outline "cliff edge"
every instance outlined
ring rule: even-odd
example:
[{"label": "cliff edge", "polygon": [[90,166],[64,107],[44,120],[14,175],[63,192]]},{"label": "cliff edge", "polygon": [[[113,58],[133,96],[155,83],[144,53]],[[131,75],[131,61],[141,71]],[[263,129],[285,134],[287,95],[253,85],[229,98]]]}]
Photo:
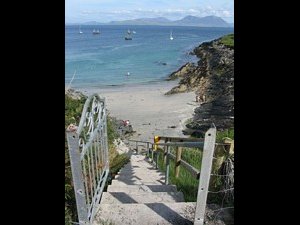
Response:
[{"label": "cliff edge", "polygon": [[186,125],[187,129],[183,130],[185,134],[190,134],[196,136],[201,137],[213,122],[219,130],[233,128],[234,122],[234,35],[230,34],[210,42],[206,42],[195,48],[193,52],[200,59],[196,65],[189,63],[183,66],[177,71],[173,73],[169,76],[169,79],[181,78],[179,85],[167,92],[166,95],[194,91],[196,95],[196,101],[199,102],[199,106],[195,110],[195,114],[191,122]]}]

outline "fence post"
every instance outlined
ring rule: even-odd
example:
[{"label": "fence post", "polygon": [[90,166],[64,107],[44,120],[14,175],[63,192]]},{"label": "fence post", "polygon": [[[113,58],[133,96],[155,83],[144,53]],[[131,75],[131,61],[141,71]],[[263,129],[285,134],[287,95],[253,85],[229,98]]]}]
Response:
[{"label": "fence post", "polygon": [[[167,154],[167,146],[164,146],[164,156],[163,163],[166,164]],[[169,142],[168,141],[167,137],[165,140],[165,143]]]},{"label": "fence post", "polygon": [[68,146],[71,166],[72,176],[73,179],[75,196],[78,215],[79,224],[82,225],[88,224],[87,211],[87,207],[86,203],[84,185],[83,181],[80,155],[79,146],[79,137],[77,133],[76,134],[77,127],[70,125],[67,129],[66,133],[67,137]]},{"label": "fence post", "polygon": [[180,163],[181,159],[182,147],[176,147],[176,155],[175,170],[175,177],[178,178],[180,169]]},{"label": "fence post", "polygon": [[167,147],[166,162],[166,171],[165,180],[165,184],[168,185],[169,183],[169,177],[170,165],[169,161],[170,162],[169,156],[170,148],[169,146],[165,146]]},{"label": "fence post", "polygon": [[156,165],[156,169],[158,169],[158,155],[159,153],[157,149],[156,151],[156,155],[155,153],[156,157],[156,161],[155,163]]},{"label": "fence post", "polygon": [[147,142],[147,156],[149,159],[150,155],[149,142]]},{"label": "fence post", "polygon": [[154,161],[154,147],[152,143],[152,148],[151,152],[152,164]]},{"label": "fence post", "polygon": [[216,128],[214,127],[215,128],[211,128],[206,132],[204,141],[203,154],[201,168],[200,175],[200,179],[198,189],[196,207],[195,214],[194,225],[203,225],[204,223],[205,211],[206,207],[206,203],[208,191],[210,176],[212,166],[212,162],[214,151],[216,135]]}]

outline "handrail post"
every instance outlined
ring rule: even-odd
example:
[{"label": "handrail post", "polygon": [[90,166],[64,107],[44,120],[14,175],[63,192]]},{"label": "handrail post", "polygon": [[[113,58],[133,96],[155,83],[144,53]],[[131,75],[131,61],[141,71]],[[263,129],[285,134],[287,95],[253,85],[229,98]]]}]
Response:
[{"label": "handrail post", "polygon": [[147,142],[147,156],[149,159],[150,155],[149,142]]},{"label": "handrail post", "polygon": [[204,223],[206,204],[207,197],[209,184],[212,165],[214,150],[215,146],[216,132],[216,128],[214,127],[215,128],[211,128],[206,132],[205,137],[203,150],[203,154],[201,167],[199,184],[198,189],[196,206],[194,222],[194,225],[203,225]]},{"label": "handrail post", "polygon": [[158,150],[156,150],[156,154],[154,155],[156,155],[155,159],[156,157],[155,162],[156,160],[155,164],[156,164],[155,168],[158,169],[158,154],[159,154]]},{"label": "handrail post", "polygon": [[80,154],[79,145],[79,136],[76,132],[77,128],[72,125],[70,125],[67,129],[66,133],[70,159],[71,168],[74,187],[75,196],[78,215],[79,224],[84,225],[88,223],[87,218],[88,218],[87,214],[87,210],[86,199],[83,180],[82,173]]},{"label": "handrail post", "polygon": [[152,163],[154,162],[154,147],[152,143],[152,149],[151,153]]},{"label": "handrail post", "polygon": [[175,170],[175,177],[178,178],[180,169],[180,163],[181,159],[182,147],[176,147],[176,155]]},{"label": "handrail post", "polygon": [[167,147],[166,162],[166,169],[165,180],[165,184],[168,185],[169,183],[169,177],[170,165],[170,161],[169,156],[170,148],[169,146],[165,146]]},{"label": "handrail post", "polygon": [[[166,164],[166,159],[167,157],[166,153],[167,155],[167,146],[164,146],[164,154],[163,163]],[[166,138],[165,141],[166,144],[168,142],[168,138]]]}]

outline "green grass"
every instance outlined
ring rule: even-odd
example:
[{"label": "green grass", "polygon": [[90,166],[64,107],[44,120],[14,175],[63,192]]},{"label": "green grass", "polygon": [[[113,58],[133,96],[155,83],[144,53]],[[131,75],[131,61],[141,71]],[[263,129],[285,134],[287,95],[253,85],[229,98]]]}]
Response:
[{"label": "green grass", "polygon": [[234,34],[231,34],[223,36],[220,40],[220,43],[224,44],[225,46],[233,48],[234,46]]},{"label": "green grass", "polygon": [[[170,172],[169,176],[170,178],[169,182],[172,184],[177,186],[177,190],[183,192],[185,199],[185,201],[189,202],[193,202],[196,201],[199,181],[192,176],[182,165],[180,168],[179,176],[177,179],[175,176],[175,164],[174,160],[170,159]],[[186,161],[197,169],[200,169],[201,167],[202,152],[198,149],[194,148],[188,148],[190,149],[183,148],[182,153],[182,159]],[[164,153],[160,152],[158,160],[158,164],[159,168],[161,171],[165,171],[166,167],[163,163],[163,154]],[[176,155],[175,149],[171,149],[170,152],[175,155]]]},{"label": "green grass", "polygon": [[227,137],[234,140],[234,130],[232,127],[231,129],[227,129],[223,131],[217,131],[216,138],[216,142],[219,143],[223,142],[223,139]]}]

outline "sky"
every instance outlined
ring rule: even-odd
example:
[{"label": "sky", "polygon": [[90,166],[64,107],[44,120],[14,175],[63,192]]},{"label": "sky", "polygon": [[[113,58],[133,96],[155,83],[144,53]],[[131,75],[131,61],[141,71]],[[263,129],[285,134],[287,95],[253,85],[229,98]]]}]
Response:
[{"label": "sky", "polygon": [[117,21],[122,20],[142,18],[165,17],[171,20],[177,20],[189,15],[201,17],[213,15],[219,17],[232,24],[234,20],[234,0],[65,0],[65,23],[79,23],[91,21],[104,22]]}]

